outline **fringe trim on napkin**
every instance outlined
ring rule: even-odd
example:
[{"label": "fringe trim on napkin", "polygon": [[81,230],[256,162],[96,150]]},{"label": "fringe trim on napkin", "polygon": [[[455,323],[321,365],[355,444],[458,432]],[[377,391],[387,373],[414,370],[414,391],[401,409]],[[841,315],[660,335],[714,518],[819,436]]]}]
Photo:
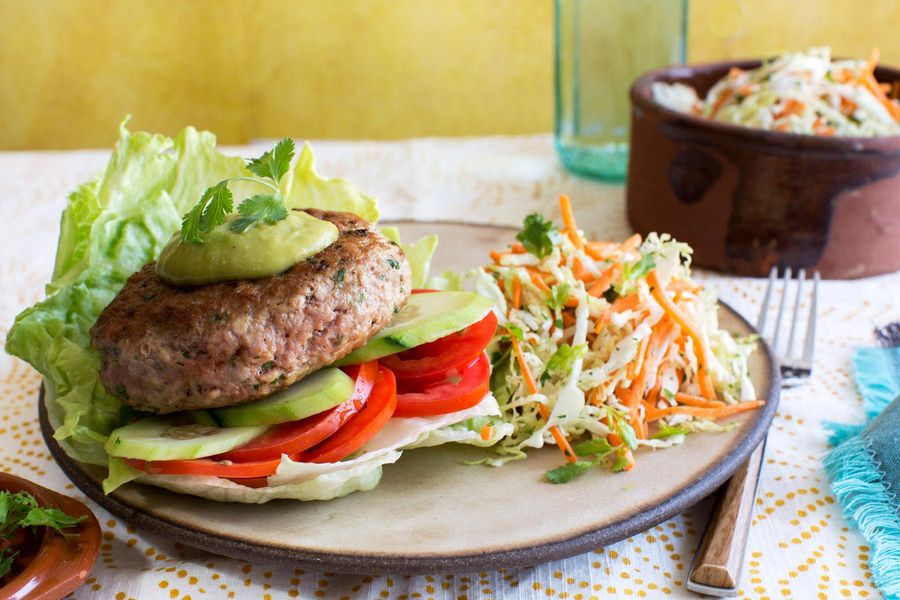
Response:
[{"label": "fringe trim on napkin", "polygon": [[[878,348],[859,348],[854,353],[853,360],[856,383],[863,400],[863,407],[868,421],[875,418],[900,394],[900,382],[895,381],[891,375],[897,368],[893,361],[893,354]],[[831,432],[828,440],[831,446],[837,446],[852,437],[859,435],[865,429],[865,424],[856,425],[837,423],[826,421],[822,425]]]},{"label": "fringe trim on napkin", "polygon": [[857,527],[870,543],[871,551],[869,563],[876,586],[881,590],[887,600],[900,600],[900,517],[896,511],[897,499],[891,498],[883,483],[880,469],[862,437],[845,441],[825,459],[825,467],[831,481],[831,487],[849,522]]}]

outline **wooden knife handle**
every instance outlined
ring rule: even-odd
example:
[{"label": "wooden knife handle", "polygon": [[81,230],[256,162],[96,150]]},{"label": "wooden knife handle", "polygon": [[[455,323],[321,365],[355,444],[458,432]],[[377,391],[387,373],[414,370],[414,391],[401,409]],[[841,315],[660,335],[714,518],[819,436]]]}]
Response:
[{"label": "wooden knife handle", "polygon": [[691,582],[712,588],[737,589],[745,555],[747,538],[754,508],[760,471],[766,443],[765,438],[748,459],[722,488],[713,510],[694,560],[689,578]]}]

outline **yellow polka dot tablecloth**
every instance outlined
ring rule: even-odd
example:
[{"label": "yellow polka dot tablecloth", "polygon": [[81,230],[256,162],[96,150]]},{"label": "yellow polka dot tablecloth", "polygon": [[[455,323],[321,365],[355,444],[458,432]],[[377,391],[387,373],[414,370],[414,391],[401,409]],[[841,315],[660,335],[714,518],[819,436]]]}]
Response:
[{"label": "yellow polka dot tablecloth", "polygon": [[[225,558],[138,530],[85,499],[54,463],[41,436],[37,418],[38,374],[19,360],[0,353],[0,468],[85,501],[96,513],[105,533],[101,554],[91,576],[73,597],[129,599],[282,598],[418,599],[423,598],[638,598],[697,597],[684,589],[687,569],[708,515],[708,501],[627,540],[565,560],[518,569],[495,569],[486,563],[481,571],[462,574],[359,576]],[[885,276],[850,282],[824,282],[820,294],[820,321],[814,379],[806,387],[785,390],[770,435],[739,596],[750,598],[878,598],[867,569],[868,547],[857,533],[849,530],[829,490],[821,461],[828,446],[820,421],[861,422],[863,411],[850,374],[851,351],[870,342],[873,325],[900,319],[900,273]],[[465,220],[476,214],[480,222],[515,226],[534,209],[555,214],[558,193],[571,195],[581,225],[594,239],[622,239],[630,233],[625,217],[623,188],[572,177],[559,167],[550,135],[467,139],[427,139],[392,142],[314,142],[320,173],[347,178],[380,199],[384,219]],[[0,153],[0,201],[4,227],[0,240],[0,335],[4,338],[17,312],[40,299],[51,273],[61,212],[68,191],[97,173],[107,162],[109,151]],[[766,282],[700,272],[697,276],[746,317],[754,321]],[[241,156],[257,155],[266,144],[231,149]]]}]

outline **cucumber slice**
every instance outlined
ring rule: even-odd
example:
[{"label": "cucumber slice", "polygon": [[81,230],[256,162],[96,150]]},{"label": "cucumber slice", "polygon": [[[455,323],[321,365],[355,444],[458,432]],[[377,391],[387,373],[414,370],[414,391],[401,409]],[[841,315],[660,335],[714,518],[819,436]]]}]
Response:
[{"label": "cucumber slice", "polygon": [[159,417],[149,417],[114,430],[110,435],[105,445],[105,449],[110,456],[147,460],[182,460],[206,457],[226,452],[244,444],[264,433],[268,427],[260,426],[225,428],[198,423],[184,424],[176,424],[171,420]]},{"label": "cucumber slice", "polygon": [[406,303],[394,317],[391,323],[376,335],[365,345],[336,362],[336,366],[357,364],[400,352],[416,346],[431,342],[463,329],[485,317],[493,305],[491,300],[476,293],[455,291],[415,294],[410,296]]},{"label": "cucumber slice", "polygon": [[334,407],[350,398],[354,389],[354,380],[337,368],[326,368],[316,372],[287,388],[265,398],[241,405],[213,410],[214,417],[225,426],[260,425],[267,425],[299,420]]}]

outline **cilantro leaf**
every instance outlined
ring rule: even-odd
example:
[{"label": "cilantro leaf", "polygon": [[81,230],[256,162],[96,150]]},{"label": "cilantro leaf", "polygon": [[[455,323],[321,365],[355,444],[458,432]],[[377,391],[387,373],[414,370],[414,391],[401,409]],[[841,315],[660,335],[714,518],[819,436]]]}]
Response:
[{"label": "cilantro leaf", "polygon": [[659,429],[652,435],[652,439],[665,439],[677,435],[685,435],[691,432],[682,425],[669,425],[662,421],[660,421]]},{"label": "cilantro leaf", "polygon": [[181,242],[203,243],[202,234],[210,232],[216,227],[225,222],[225,216],[233,211],[233,195],[227,186],[228,180],[224,180],[206,190],[198,203],[183,217],[181,232]]},{"label": "cilantro leaf", "polygon": [[575,453],[579,456],[588,456],[592,455],[605,456],[614,450],[614,447],[603,437],[588,440],[577,445],[574,449]]},{"label": "cilantro leaf", "polygon": [[280,198],[269,194],[258,194],[242,201],[236,210],[242,215],[231,223],[231,229],[236,232],[243,232],[256,225],[262,223],[273,224],[287,217],[288,211]]},{"label": "cilantro leaf", "polygon": [[509,332],[510,336],[514,337],[519,341],[524,341],[524,334],[523,330],[519,327],[511,323],[507,323],[507,328]]},{"label": "cilantro leaf", "polygon": [[616,452],[616,459],[613,464],[612,468],[614,472],[620,472],[624,470],[628,467],[631,462],[624,452]]},{"label": "cilantro leaf", "polygon": [[528,252],[540,258],[543,258],[552,253],[555,239],[559,235],[552,222],[547,220],[540,213],[533,213],[526,216],[523,225],[523,230],[515,236],[523,245]]},{"label": "cilantro leaf", "polygon": [[570,285],[566,283],[552,286],[551,288],[549,297],[547,301],[548,307],[553,311],[557,311],[563,308],[570,295]]},{"label": "cilantro leaf", "polygon": [[[37,500],[30,494],[26,492],[19,492],[15,494],[5,491],[0,491],[0,541],[13,539],[12,533],[20,528],[39,526],[50,527],[64,536],[68,535],[62,530],[73,527],[86,518],[84,516],[74,517],[56,509],[39,506]],[[6,547],[0,546],[0,582],[12,569],[14,561],[19,554],[12,545]]]},{"label": "cilantro leaf", "polygon": [[626,295],[632,292],[635,284],[639,279],[646,277],[647,274],[656,267],[655,259],[653,254],[645,254],[638,260],[634,262],[624,264],[622,280],[617,288],[617,292],[621,295]]},{"label": "cilantro leaf", "polygon": [[19,523],[19,527],[40,526],[44,526],[49,527],[60,533],[65,529],[73,527],[84,520],[85,516],[73,517],[59,510],[52,508],[39,508],[32,508],[24,518]]},{"label": "cilantro leaf", "polygon": [[597,463],[590,461],[578,461],[576,462],[567,464],[548,471],[545,474],[546,479],[551,483],[556,484],[561,484],[566,483],[585,472]]},{"label": "cilantro leaf", "polygon": [[612,432],[619,435],[627,447],[633,449],[637,448],[637,440],[636,435],[632,427],[617,410],[611,408],[607,408],[606,413],[609,426]]},{"label": "cilantro leaf", "polygon": [[14,559],[18,556],[18,552],[14,552],[3,558],[3,552],[0,552],[0,582],[4,581],[4,577],[12,570],[12,566]]},{"label": "cilantro leaf", "polygon": [[247,169],[259,177],[272,179],[277,185],[282,177],[289,169],[291,160],[293,159],[295,148],[294,141],[288,137],[278,142],[272,150],[266,152],[258,158],[248,159]]}]

